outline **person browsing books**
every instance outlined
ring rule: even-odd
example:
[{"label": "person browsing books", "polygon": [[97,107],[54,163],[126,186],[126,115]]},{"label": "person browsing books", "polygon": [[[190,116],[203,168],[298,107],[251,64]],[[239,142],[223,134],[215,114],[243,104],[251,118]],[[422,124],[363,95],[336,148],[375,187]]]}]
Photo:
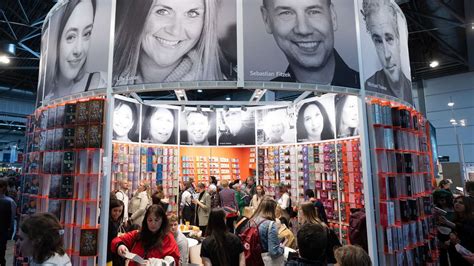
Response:
[{"label": "person browsing books", "polygon": [[[180,255],[179,249],[174,237],[169,228],[169,221],[163,208],[158,205],[151,205],[147,210],[140,230],[132,231],[117,237],[112,240],[111,248],[113,252],[124,258],[130,252],[139,256],[146,260],[153,258],[163,259],[167,256],[174,257],[175,265],[179,265]],[[131,261],[129,266],[137,266],[137,262]]]}]

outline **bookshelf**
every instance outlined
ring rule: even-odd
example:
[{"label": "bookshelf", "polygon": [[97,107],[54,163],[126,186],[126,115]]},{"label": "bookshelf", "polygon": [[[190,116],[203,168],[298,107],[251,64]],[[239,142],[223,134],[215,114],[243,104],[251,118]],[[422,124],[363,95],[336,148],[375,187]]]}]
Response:
[{"label": "bookshelf", "polygon": [[[100,97],[92,97],[43,107],[37,110],[27,118],[27,132],[26,159],[24,163],[20,197],[20,221],[28,216],[38,212],[50,212],[57,217],[64,228],[64,247],[74,265],[93,265],[97,258],[97,239],[99,226],[98,219],[100,182],[102,171],[102,130],[104,126],[104,113],[105,99]],[[16,265],[27,265],[29,260],[16,253]],[[90,249],[85,252],[85,246]]]},{"label": "bookshelf", "polygon": [[426,128],[427,122],[420,113],[406,106],[393,102],[376,99],[370,99],[368,103],[372,155],[376,162],[373,166],[378,197],[376,197],[378,243],[380,256],[387,265],[397,265],[405,262],[409,265],[416,264],[435,265],[437,260],[437,250],[435,237],[436,231],[434,218],[431,212],[433,201],[431,196],[433,175],[430,169],[431,154],[428,144],[428,132]]}]

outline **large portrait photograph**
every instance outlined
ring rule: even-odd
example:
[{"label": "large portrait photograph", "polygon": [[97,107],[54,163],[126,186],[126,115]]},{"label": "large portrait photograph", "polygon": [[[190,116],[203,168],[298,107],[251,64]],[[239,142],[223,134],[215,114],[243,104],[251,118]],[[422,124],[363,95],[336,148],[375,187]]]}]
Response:
[{"label": "large portrait photograph", "polygon": [[348,137],[359,136],[359,121],[358,96],[354,95],[342,94],[337,94],[334,99],[335,107],[336,136],[338,138],[344,138]]},{"label": "large portrait photograph", "polygon": [[334,100],[335,94],[326,94],[320,97],[315,97],[306,99],[298,103],[296,107],[297,119],[296,117],[297,137],[297,142],[315,142],[334,139],[335,135],[334,118],[335,120]]},{"label": "large portrait photograph", "polygon": [[111,16],[110,12],[111,0],[69,0],[52,15],[50,21],[50,29],[48,41],[47,72],[45,88],[45,100],[48,101],[70,95],[106,87],[107,68],[108,60],[108,48]]},{"label": "large portrait photograph", "polygon": [[117,0],[113,68],[113,86],[139,84],[160,83],[186,81],[213,81],[236,80],[237,49],[236,38],[236,0],[134,0]]},{"label": "large portrait photograph", "polygon": [[288,107],[284,107],[282,108],[273,108],[267,109],[257,110],[257,145],[277,144],[295,143],[294,108]]},{"label": "large portrait photograph", "polygon": [[114,105],[113,120],[113,140],[121,141],[126,142],[139,142],[140,117],[140,104],[116,98],[115,99]]},{"label": "large portrait photograph", "polygon": [[361,37],[362,57],[364,68],[364,81],[366,90],[380,93],[392,96],[413,104],[413,100],[408,45],[408,30],[405,16],[399,6],[392,0],[358,0],[360,12],[359,19]]},{"label": "large portrait photograph", "polygon": [[216,145],[216,113],[213,111],[191,110],[184,111],[186,112],[181,112],[180,125],[180,144],[184,145],[201,146],[212,146]]},{"label": "large portrait photograph", "polygon": [[178,110],[159,106],[152,106],[142,105],[142,113],[141,136],[141,142],[147,143],[160,144],[178,144]]},{"label": "large portrait photograph", "polygon": [[255,145],[255,111],[251,110],[243,110],[239,108],[237,109],[233,108],[233,109],[224,110],[222,109],[217,112],[218,128],[217,127],[218,141],[218,145],[224,146],[227,145]]},{"label": "large portrait photograph", "polygon": [[49,28],[49,20],[47,20],[44,24],[43,26],[41,38],[41,48],[39,69],[38,80],[37,94],[36,107],[38,107],[42,104],[44,92],[45,79],[46,75],[46,67],[48,46]]},{"label": "large portrait photograph", "polygon": [[263,0],[258,1],[244,1],[244,18],[243,26],[245,38],[244,43],[244,58],[245,80],[260,81],[292,82],[330,85],[356,88],[360,88],[359,81],[358,53],[357,49],[354,5],[353,1],[339,0]]}]

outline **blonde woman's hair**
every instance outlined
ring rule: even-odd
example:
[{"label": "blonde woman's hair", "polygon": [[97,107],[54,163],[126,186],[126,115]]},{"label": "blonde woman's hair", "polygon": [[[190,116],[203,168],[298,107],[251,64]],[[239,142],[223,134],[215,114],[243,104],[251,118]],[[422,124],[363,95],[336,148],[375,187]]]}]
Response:
[{"label": "blonde woman's hair", "polygon": [[277,205],[278,205],[276,201],[270,197],[266,196],[265,196],[258,206],[251,218],[252,219],[259,217],[270,220],[274,221],[276,219],[276,215],[275,213]]},{"label": "blonde woman's hair", "polygon": [[346,245],[336,249],[334,252],[334,255],[339,266],[357,266],[359,265],[370,266],[373,265],[369,256],[365,250],[358,246],[352,245]]},{"label": "blonde woman's hair", "polygon": [[312,202],[304,202],[300,204],[300,207],[304,221],[304,223],[320,224],[326,226],[318,217],[317,211]]}]

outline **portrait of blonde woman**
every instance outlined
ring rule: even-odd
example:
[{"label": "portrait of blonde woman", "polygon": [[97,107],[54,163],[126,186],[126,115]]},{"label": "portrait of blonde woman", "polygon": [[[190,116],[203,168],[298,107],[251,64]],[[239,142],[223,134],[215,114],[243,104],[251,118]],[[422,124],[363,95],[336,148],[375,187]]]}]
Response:
[{"label": "portrait of blonde woman", "polygon": [[227,76],[222,73],[221,66],[226,64],[219,44],[218,35],[218,15],[221,1],[217,0],[143,0],[137,1],[117,0],[113,80],[115,86],[131,84],[205,80],[227,80]]}]

